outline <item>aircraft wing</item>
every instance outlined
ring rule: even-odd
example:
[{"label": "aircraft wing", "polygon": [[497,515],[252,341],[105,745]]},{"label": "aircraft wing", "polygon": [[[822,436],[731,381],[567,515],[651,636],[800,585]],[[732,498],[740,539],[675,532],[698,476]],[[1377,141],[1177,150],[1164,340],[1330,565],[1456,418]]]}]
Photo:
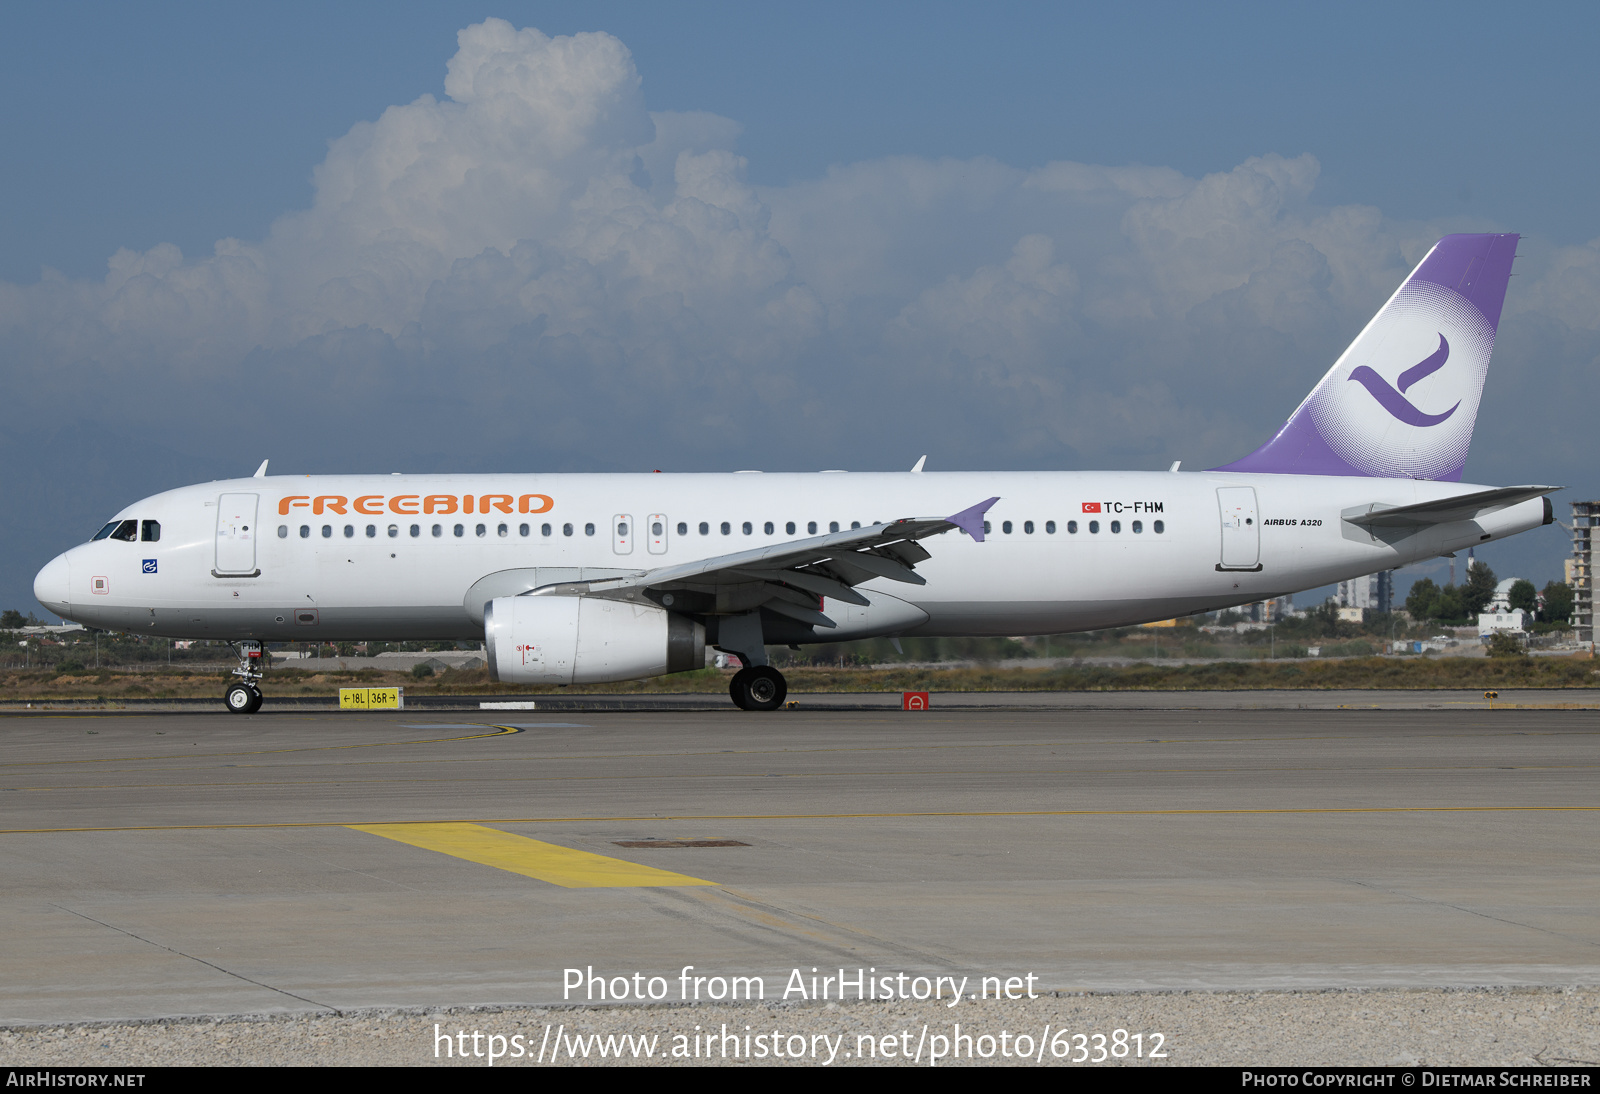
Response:
[{"label": "aircraft wing", "polygon": [[918,541],[959,528],[980,542],[984,539],[983,516],[999,498],[995,497],[945,518],[908,518],[600,580],[558,583],[541,587],[525,595],[592,596],[619,598],[638,592],[667,608],[697,614],[738,614],[763,607],[809,624],[831,628],[837,625],[819,610],[824,596],[864,606],[871,602],[852,587],[879,577],[916,585],[927,583],[913,568],[932,556]]},{"label": "aircraft wing", "polygon": [[1546,486],[1518,486],[1491,489],[1443,499],[1400,506],[1368,505],[1345,510],[1341,517],[1348,523],[1368,527],[1416,527],[1472,519],[1478,515],[1542,496],[1562,488]]}]

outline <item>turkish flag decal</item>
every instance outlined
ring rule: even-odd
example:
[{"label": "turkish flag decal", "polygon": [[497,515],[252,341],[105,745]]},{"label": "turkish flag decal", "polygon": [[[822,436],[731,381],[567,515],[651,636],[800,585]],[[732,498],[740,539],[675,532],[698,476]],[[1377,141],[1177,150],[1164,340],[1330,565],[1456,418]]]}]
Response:
[{"label": "turkish flag decal", "polygon": [[1095,502],[1084,502],[1082,505],[1082,512],[1087,513],[1100,513],[1102,508],[1101,503]]}]

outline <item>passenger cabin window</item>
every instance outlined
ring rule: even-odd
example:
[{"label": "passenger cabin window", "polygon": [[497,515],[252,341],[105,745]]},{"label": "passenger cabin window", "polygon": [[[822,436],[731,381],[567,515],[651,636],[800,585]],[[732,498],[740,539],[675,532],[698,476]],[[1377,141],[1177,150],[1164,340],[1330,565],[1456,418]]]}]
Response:
[{"label": "passenger cabin window", "polygon": [[688,526],[686,522],[680,522],[677,526],[677,535],[684,536],[688,534]]},{"label": "passenger cabin window", "polygon": [[729,522],[721,522],[720,527],[721,534],[725,536],[731,534],[731,526]]},{"label": "passenger cabin window", "polygon": [[409,535],[414,538],[420,537],[421,531],[421,526],[418,524],[412,524],[409,528]]},{"label": "passenger cabin window", "polygon": [[787,522],[785,526],[786,535],[792,535],[796,534],[796,526],[795,522]]},{"label": "passenger cabin window", "polygon": [[377,533],[375,525],[370,524],[365,527],[365,533],[368,538],[375,538]]},{"label": "passenger cabin window", "polygon": [[1110,531],[1115,534],[1121,532],[1121,525],[1120,521],[1110,521]]},{"label": "passenger cabin window", "polygon": [[1047,534],[1055,534],[1056,530],[1056,523],[1053,521],[1047,521],[1045,524],[1045,530]]},{"label": "passenger cabin window", "polygon": [[453,527],[453,533],[455,537],[459,538],[464,535],[465,526],[462,524],[455,524]]},{"label": "passenger cabin window", "polygon": [[399,528],[397,524],[392,524],[387,527],[387,535],[391,538],[396,538],[399,534]]},{"label": "passenger cabin window", "polygon": [[322,538],[331,538],[333,534],[333,529],[331,525],[323,525],[321,530]]},{"label": "passenger cabin window", "polygon": [[814,535],[817,533],[818,527],[817,522],[813,521],[807,523],[808,534]]},{"label": "passenger cabin window", "polygon": [[1025,521],[1023,528],[1025,534],[1033,534],[1035,530],[1033,521]]},{"label": "passenger cabin window", "polygon": [[1067,530],[1069,534],[1077,534],[1078,530],[1078,526],[1076,521],[1069,521],[1067,525]]},{"label": "passenger cabin window", "polygon": [[477,524],[475,527],[475,535],[480,538],[485,537],[486,535],[486,525],[482,524]]},{"label": "passenger cabin window", "polygon": [[1143,526],[1141,521],[1136,520],[1131,523],[1131,531],[1136,534],[1142,533],[1143,529]]},{"label": "passenger cabin window", "polygon": [[355,534],[355,529],[353,525],[345,525],[343,530],[345,538],[354,538]]},{"label": "passenger cabin window", "polygon": [[747,521],[742,524],[743,535],[752,535],[752,523]]},{"label": "passenger cabin window", "polygon": [[829,522],[829,533],[836,533],[840,530],[840,526],[837,521]]},{"label": "passenger cabin window", "polygon": [[145,542],[157,542],[160,540],[161,530],[159,522],[152,520],[143,520],[141,530],[141,540]]},{"label": "passenger cabin window", "polygon": [[1160,520],[1153,521],[1153,531],[1157,534],[1162,534],[1164,531],[1164,522]]},{"label": "passenger cabin window", "polygon": [[567,523],[562,526],[563,535],[567,537],[573,536],[574,532],[574,525]]},{"label": "passenger cabin window", "polygon": [[710,531],[710,527],[708,522],[700,522],[698,528],[699,534],[703,535],[709,535]]},{"label": "passenger cabin window", "polygon": [[519,533],[521,537],[528,537],[530,533],[530,525],[524,523],[519,525]]},{"label": "passenger cabin window", "polygon": [[1088,529],[1091,534],[1097,534],[1100,529],[1098,521],[1090,521],[1089,524]]},{"label": "passenger cabin window", "polygon": [[311,534],[311,529],[309,525],[300,526],[299,534],[301,539],[309,538]]},{"label": "passenger cabin window", "polygon": [[1010,520],[1002,522],[1002,529],[1003,533],[1008,535],[1012,533],[1013,529],[1012,523]]},{"label": "passenger cabin window", "polygon": [[280,525],[278,528],[278,538],[288,538],[289,530],[287,525]]},{"label": "passenger cabin window", "polygon": [[442,537],[443,531],[442,525],[438,524],[434,524],[431,528],[431,535],[436,538]]},{"label": "passenger cabin window", "polygon": [[592,523],[586,523],[584,527],[585,535],[592,536],[595,534],[595,525]]}]

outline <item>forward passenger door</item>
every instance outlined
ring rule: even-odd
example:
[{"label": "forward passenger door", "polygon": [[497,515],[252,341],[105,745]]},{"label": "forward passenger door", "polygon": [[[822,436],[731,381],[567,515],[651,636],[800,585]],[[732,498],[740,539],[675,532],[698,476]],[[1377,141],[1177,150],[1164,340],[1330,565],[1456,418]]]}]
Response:
[{"label": "forward passenger door", "polygon": [[252,493],[230,493],[221,495],[218,501],[214,577],[259,576],[256,557],[258,495]]}]

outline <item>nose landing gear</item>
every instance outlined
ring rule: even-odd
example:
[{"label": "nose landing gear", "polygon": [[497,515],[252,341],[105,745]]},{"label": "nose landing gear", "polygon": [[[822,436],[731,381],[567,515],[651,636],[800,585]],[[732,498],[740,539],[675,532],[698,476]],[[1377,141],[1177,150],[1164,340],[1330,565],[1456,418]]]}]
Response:
[{"label": "nose landing gear", "polygon": [[240,678],[227,688],[224,698],[225,705],[231,713],[253,714],[262,706],[263,696],[258,683],[263,678],[262,663],[262,647],[260,641],[243,641],[236,646],[230,645],[239,657],[240,667],[232,670],[232,675]]},{"label": "nose landing gear", "polygon": [[247,714],[257,712],[263,700],[262,692],[253,685],[245,683],[234,683],[228,688],[225,694],[224,701],[230,712]]}]

